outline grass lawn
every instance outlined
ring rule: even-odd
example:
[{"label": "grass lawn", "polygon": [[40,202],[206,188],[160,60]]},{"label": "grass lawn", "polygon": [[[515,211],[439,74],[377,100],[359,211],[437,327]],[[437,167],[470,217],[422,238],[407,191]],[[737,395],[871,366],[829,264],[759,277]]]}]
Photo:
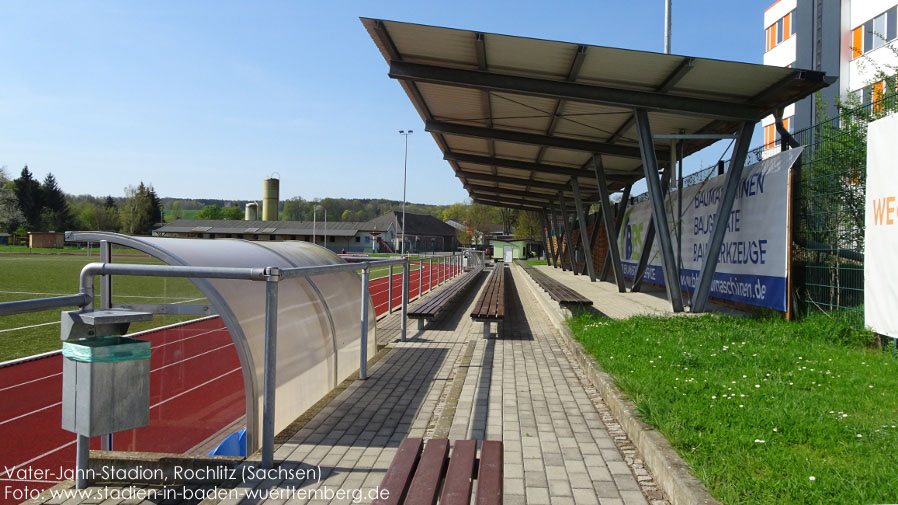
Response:
[{"label": "grass lawn", "polygon": [[637,317],[622,322],[581,313],[568,322],[578,340],[636,404],[644,420],[662,432],[716,498],[725,504],[858,503],[898,503],[898,363],[890,353],[871,349],[872,335],[819,313],[796,323],[762,317],[747,319],[711,315],[669,318]]},{"label": "grass lawn", "polygon": [[[0,302],[78,293],[78,279],[81,268],[87,263],[97,261],[97,256],[54,255],[0,255]],[[61,309],[0,317],[0,362],[61,348],[59,337],[59,313]],[[187,303],[206,303],[202,294],[188,279],[137,277],[116,277],[113,289],[114,303],[172,303],[181,301]],[[138,331],[189,319],[196,316],[170,316],[156,315],[153,321],[131,325],[131,331]],[[130,258],[114,256],[114,261],[121,263],[160,263],[155,260],[143,257]],[[30,328],[22,327],[40,325]]]},{"label": "grass lawn", "polygon": [[542,259],[538,259],[532,258],[534,259],[527,259],[526,262],[531,265],[546,265],[548,264],[546,260]]}]

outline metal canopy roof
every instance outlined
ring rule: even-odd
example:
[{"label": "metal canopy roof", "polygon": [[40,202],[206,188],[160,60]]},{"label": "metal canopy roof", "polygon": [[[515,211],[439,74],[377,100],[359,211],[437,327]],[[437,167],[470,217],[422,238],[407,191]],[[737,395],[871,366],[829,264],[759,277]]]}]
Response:
[{"label": "metal canopy roof", "polygon": [[[592,165],[593,154],[601,154],[609,189],[615,190],[644,177],[635,125],[634,108],[647,109],[654,134],[734,134],[745,121],[757,121],[775,111],[832,83],[822,72],[518,37],[373,19],[361,20],[390,67],[389,76],[398,79],[449,162],[473,199],[491,205],[536,209],[557,198],[559,190],[566,199],[572,196],[570,180],[575,176],[586,194],[598,190]],[[711,138],[683,140],[685,156],[716,142]],[[661,165],[668,164],[670,140],[655,139],[655,149]]]}]

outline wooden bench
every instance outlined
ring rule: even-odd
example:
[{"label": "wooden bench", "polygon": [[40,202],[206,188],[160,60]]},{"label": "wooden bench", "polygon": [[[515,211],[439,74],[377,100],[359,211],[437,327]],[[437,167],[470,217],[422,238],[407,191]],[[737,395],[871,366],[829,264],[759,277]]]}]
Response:
[{"label": "wooden bench", "polygon": [[449,441],[445,439],[431,439],[425,445],[421,438],[407,438],[402,441],[380,485],[381,497],[373,501],[371,505],[470,505],[474,478],[477,482],[476,505],[501,505],[503,498],[503,446],[501,441],[483,441],[479,461],[476,457],[476,440],[457,440],[449,457]]},{"label": "wooden bench", "polygon": [[424,329],[425,320],[434,319],[444,309],[448,306],[450,302],[463,292],[478,278],[484,267],[478,267],[463,275],[454,282],[424,300],[409,308],[407,315],[409,319],[418,319],[418,330]]},{"label": "wooden bench", "polygon": [[498,264],[494,268],[488,279],[485,287],[470,316],[475,321],[483,322],[483,337],[487,339],[490,335],[490,326],[492,322],[496,323],[497,336],[499,332],[499,324],[504,321],[505,315],[505,302],[507,270],[504,265]]},{"label": "wooden bench", "polygon": [[560,304],[571,305],[593,305],[593,301],[578,293],[569,287],[559,282],[548,275],[538,270],[528,263],[522,260],[516,260],[516,264],[529,274],[532,279],[554,300]]}]

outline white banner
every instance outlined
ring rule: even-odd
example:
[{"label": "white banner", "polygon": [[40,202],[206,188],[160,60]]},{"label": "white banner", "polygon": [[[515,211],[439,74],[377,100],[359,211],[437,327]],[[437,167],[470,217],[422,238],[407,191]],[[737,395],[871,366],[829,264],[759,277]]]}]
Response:
[{"label": "white banner", "polygon": [[[732,211],[725,221],[727,228],[709,296],[723,299],[785,311],[787,287],[789,198],[789,170],[803,150],[799,148],[780,153],[745,168]],[[714,223],[725,177],[719,176],[683,190],[681,269],[680,282],[682,291],[692,292],[705,257],[708,242]],[[650,202],[646,201],[633,206],[627,211],[619,239],[625,277],[632,278],[635,274],[644,244],[651,212]],[[655,238],[644,280],[653,284],[664,285],[659,239]],[[665,203],[670,223],[671,239],[677,253],[677,193],[673,191]]]},{"label": "white banner", "polygon": [[864,292],[865,324],[875,332],[892,337],[898,337],[898,272],[891,257],[898,248],[898,173],[895,168],[898,157],[898,113],[872,122],[868,125],[867,146],[865,221]]}]

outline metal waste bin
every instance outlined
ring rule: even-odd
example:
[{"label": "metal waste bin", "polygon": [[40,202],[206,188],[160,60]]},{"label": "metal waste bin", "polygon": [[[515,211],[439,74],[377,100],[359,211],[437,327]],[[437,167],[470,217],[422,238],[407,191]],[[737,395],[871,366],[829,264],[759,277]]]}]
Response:
[{"label": "metal waste bin", "polygon": [[122,336],[94,337],[62,342],[63,368],[62,428],[80,435],[93,437],[146,426],[149,421],[150,342]]}]

